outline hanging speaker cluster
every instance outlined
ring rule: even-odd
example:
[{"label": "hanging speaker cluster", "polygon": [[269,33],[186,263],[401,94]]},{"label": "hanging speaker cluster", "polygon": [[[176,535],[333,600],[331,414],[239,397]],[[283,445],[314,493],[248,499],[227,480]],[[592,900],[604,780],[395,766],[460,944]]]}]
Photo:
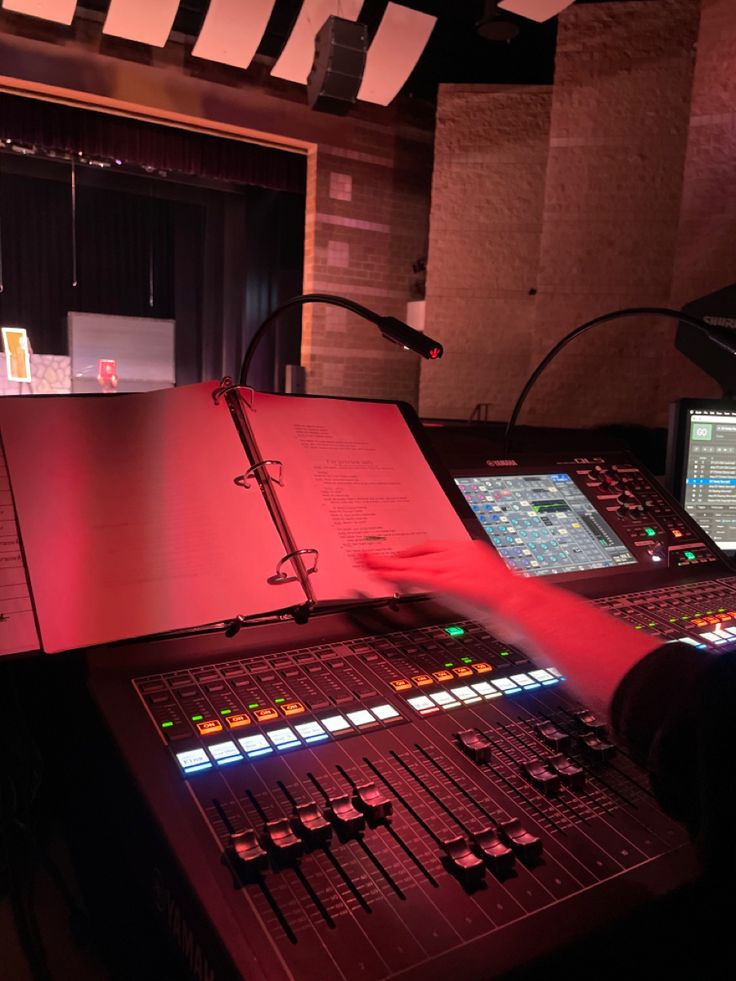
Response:
[{"label": "hanging speaker cluster", "polygon": [[316,35],[315,42],[314,60],[307,79],[307,103],[313,110],[339,115],[347,114],[356,101],[362,81],[368,47],[368,34],[366,24],[330,15]]}]

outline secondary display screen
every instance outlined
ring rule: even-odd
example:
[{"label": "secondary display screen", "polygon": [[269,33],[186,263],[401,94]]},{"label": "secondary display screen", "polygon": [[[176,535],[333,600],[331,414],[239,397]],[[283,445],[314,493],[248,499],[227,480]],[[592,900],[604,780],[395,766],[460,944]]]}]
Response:
[{"label": "secondary display screen", "polygon": [[684,507],[705,532],[723,549],[729,551],[736,550],[736,412],[721,411],[699,412],[691,410],[687,423],[688,427],[685,466],[685,484]]},{"label": "secondary display screen", "polygon": [[566,473],[471,477],[456,477],[455,481],[478,518],[491,541],[508,566],[529,576],[562,574],[635,564],[635,558]]}]

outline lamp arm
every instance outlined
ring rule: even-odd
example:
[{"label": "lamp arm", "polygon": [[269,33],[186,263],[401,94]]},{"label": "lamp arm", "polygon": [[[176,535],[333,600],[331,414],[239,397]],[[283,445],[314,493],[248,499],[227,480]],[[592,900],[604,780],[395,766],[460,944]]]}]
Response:
[{"label": "lamp arm", "polygon": [[674,309],[654,307],[637,307],[621,309],[601,315],[575,328],[561,339],[547,354],[532,372],[515,403],[505,430],[504,443],[505,453],[510,451],[513,431],[522,408],[532,388],[542,373],[555,357],[573,340],[594,327],[612,320],[640,316],[662,316],[684,322],[702,330],[707,334],[732,357],[733,353],[711,329],[705,321]]}]

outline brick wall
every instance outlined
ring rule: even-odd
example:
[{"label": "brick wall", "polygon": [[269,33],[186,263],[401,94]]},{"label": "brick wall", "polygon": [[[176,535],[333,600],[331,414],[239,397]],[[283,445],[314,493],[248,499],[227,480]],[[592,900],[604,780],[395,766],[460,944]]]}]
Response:
[{"label": "brick wall", "polygon": [[[426,368],[421,371],[422,412],[458,417],[468,415],[483,388],[497,418],[505,418],[532,365],[563,335],[580,322],[619,306],[667,305],[670,296],[686,144],[698,11],[697,0],[634,2],[575,6],[561,14],[547,148],[544,144],[540,95],[520,109],[514,127],[505,125],[506,97],[490,98],[478,132],[473,92],[454,91],[455,121],[438,116],[430,237],[428,328],[436,327],[429,304],[437,311],[440,292],[448,301],[446,334],[440,334],[451,351],[463,352],[473,380],[467,387],[462,376],[429,398]],[[665,421],[668,383],[662,376],[675,326],[638,321],[600,328],[575,342],[547,372],[532,395],[522,420],[558,425]],[[491,226],[492,200],[498,198],[504,215],[516,181],[532,190],[525,160],[536,169],[535,194],[527,194],[528,207],[489,237],[477,215],[465,230],[447,220],[469,177],[452,149],[464,143],[486,156],[474,194]],[[521,152],[508,189],[493,159],[508,144],[507,128]],[[454,255],[452,295],[436,261]],[[524,145],[530,127],[539,136],[533,147]],[[507,311],[498,303],[504,290],[513,304]],[[483,382],[472,375],[475,350]],[[515,236],[515,221],[525,230],[522,246]],[[494,286],[481,293],[477,284],[485,277]],[[524,299],[524,287],[537,289],[536,297]],[[537,260],[531,243],[538,241]]]},{"label": "brick wall", "polygon": [[475,403],[490,403],[490,418],[503,418],[528,367],[529,351],[535,321],[536,297],[529,292],[536,286],[540,243],[551,102],[550,89],[506,89],[495,86],[446,85],[441,87],[437,111],[426,307],[426,330],[445,344],[445,357],[439,364],[424,364],[421,369],[420,408],[424,416],[468,417]]}]

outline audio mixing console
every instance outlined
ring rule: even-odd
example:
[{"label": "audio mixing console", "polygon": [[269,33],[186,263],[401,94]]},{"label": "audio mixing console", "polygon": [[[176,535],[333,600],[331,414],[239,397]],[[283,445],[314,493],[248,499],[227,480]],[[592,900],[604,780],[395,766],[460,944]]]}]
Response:
[{"label": "audio mixing console", "polygon": [[[370,610],[245,629],[231,641],[218,634],[169,640],[96,652],[90,659],[90,687],[152,818],[152,830],[139,858],[164,926],[174,938],[192,977],[255,981],[379,981],[391,978],[430,981],[457,971],[470,981],[498,977],[623,912],[646,897],[664,894],[696,873],[685,831],[658,810],[644,773],[612,742],[605,723],[575,697],[573,679],[495,638],[484,627],[423,600],[380,613]],[[619,456],[605,460],[501,465],[457,474],[455,480],[506,561],[528,574],[550,574],[639,630],[713,652],[736,644],[736,581],[716,548],[638,466]]]}]

